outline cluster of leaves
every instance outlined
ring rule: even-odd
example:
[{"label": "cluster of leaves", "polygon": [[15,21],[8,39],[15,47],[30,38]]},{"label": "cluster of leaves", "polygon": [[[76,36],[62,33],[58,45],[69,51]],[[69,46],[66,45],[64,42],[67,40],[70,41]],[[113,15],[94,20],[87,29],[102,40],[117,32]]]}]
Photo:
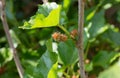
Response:
[{"label": "cluster of leaves", "polygon": [[[60,1],[60,2],[59,6],[56,2],[51,2],[43,4],[38,5],[38,9],[36,13],[31,17],[29,21],[25,21],[23,26],[18,26],[20,25],[18,24],[23,22],[16,20],[19,19],[15,17],[15,13],[17,17],[18,15],[20,15],[13,11],[13,5],[15,1],[11,0],[6,0],[7,2],[6,12],[8,19],[8,21],[11,26],[10,29],[11,27],[10,33],[11,33],[14,44],[14,45],[17,49],[21,60],[22,66],[24,67],[25,71],[25,78],[59,78],[63,77],[68,78],[79,78],[80,74],[79,75],[78,55],[78,51],[76,47],[77,33],[77,29],[78,21],[77,23],[78,17],[77,0],[63,0],[63,2]],[[120,68],[119,61],[118,57],[120,57],[120,34],[119,27],[116,27],[114,23],[110,23],[115,20],[115,21],[119,22],[120,14],[119,9],[115,10],[115,12],[110,16],[109,17],[113,16],[117,16],[114,19],[109,22],[109,19],[106,19],[106,11],[110,11],[108,9],[112,8],[115,6],[119,6],[119,4],[120,0],[86,0],[85,12],[84,33],[84,41],[85,65],[85,69],[88,74],[89,78],[119,78]],[[19,78],[17,72],[18,71],[14,69],[15,65],[12,59],[13,55],[10,53],[10,49],[8,47],[7,41],[4,35],[5,34],[0,34],[0,78]],[[30,30],[23,30],[19,28],[27,29],[32,29]],[[3,31],[2,27],[1,25],[0,30]]]}]

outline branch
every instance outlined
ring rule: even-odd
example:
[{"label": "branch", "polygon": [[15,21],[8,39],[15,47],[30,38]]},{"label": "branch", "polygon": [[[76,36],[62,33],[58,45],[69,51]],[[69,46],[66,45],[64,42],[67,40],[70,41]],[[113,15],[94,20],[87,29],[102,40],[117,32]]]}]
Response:
[{"label": "branch", "polygon": [[84,54],[83,41],[83,34],[84,20],[84,1],[82,0],[78,0],[78,39],[77,46],[79,53],[79,60],[80,70],[80,74],[81,78],[86,78],[84,64]]},{"label": "branch", "polygon": [[19,58],[17,54],[17,52],[13,44],[12,39],[10,34],[9,29],[6,18],[5,11],[5,0],[0,0],[0,14],[3,26],[5,32],[7,37],[8,42],[12,51],[14,60],[19,74],[20,78],[23,78],[23,74],[24,72],[20,62]]}]

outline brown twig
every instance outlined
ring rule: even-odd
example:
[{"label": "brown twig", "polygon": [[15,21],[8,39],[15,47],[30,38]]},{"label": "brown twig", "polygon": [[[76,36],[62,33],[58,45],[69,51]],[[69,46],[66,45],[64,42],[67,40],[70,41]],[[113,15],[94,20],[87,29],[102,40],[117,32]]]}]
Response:
[{"label": "brown twig", "polygon": [[5,32],[7,37],[8,42],[12,51],[14,60],[19,74],[20,76],[20,78],[23,78],[23,74],[24,72],[20,62],[19,58],[17,54],[17,52],[13,44],[12,39],[10,34],[9,29],[6,18],[5,9],[5,0],[0,0],[0,13],[3,26]]},{"label": "brown twig", "polygon": [[84,55],[83,42],[83,34],[84,20],[84,1],[82,0],[78,0],[78,40],[77,45],[79,53],[79,60],[80,70],[80,74],[81,78],[86,78],[84,64]]}]

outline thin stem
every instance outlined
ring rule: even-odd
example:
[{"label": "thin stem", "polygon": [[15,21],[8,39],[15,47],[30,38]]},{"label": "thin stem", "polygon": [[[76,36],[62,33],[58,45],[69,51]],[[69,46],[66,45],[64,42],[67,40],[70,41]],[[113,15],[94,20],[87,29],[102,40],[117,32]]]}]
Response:
[{"label": "thin stem", "polygon": [[58,27],[62,30],[70,37],[70,33],[66,30],[67,29],[62,26],[58,25]]},{"label": "thin stem", "polygon": [[19,58],[17,54],[17,52],[13,44],[12,39],[10,34],[9,29],[6,18],[5,11],[5,0],[0,0],[0,13],[1,11],[0,15],[1,13],[1,18],[4,30],[6,34],[8,42],[12,51],[14,60],[19,74],[20,76],[20,78],[23,78],[23,74],[24,72],[20,62]]},{"label": "thin stem", "polygon": [[66,72],[62,73],[64,74],[66,78],[70,78],[70,77]]},{"label": "thin stem", "polygon": [[81,78],[86,78],[84,64],[84,57],[83,44],[83,34],[84,20],[84,1],[82,0],[78,0],[78,40],[77,45],[79,53],[79,60],[80,70],[80,74]]},{"label": "thin stem", "polygon": [[85,60],[87,57],[90,46],[90,42],[88,42],[87,47],[85,53],[85,58],[84,56]]}]

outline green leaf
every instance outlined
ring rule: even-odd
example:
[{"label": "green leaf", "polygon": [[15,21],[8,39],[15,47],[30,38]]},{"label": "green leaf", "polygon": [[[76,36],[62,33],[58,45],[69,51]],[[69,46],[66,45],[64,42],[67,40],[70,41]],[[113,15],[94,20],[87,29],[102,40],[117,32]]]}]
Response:
[{"label": "green leaf", "polygon": [[104,71],[99,74],[98,78],[120,78],[120,61],[108,69]]},{"label": "green leaf", "polygon": [[53,52],[50,52],[46,51],[39,60],[38,63],[37,67],[34,69],[33,74],[34,78],[47,78],[48,74],[50,70],[57,61],[57,54]]},{"label": "green leaf", "polygon": [[99,30],[103,27],[104,27],[105,22],[104,15],[104,11],[103,10],[99,12],[95,14],[95,15],[92,19],[90,23],[92,24],[91,27],[88,32],[90,33],[90,38],[92,38],[98,35],[99,33],[100,35]]},{"label": "green leaf", "polygon": [[[96,10],[93,10],[86,18],[87,21],[91,19],[95,14]],[[93,9],[88,9],[90,10],[94,9],[92,8]]]},{"label": "green leaf", "polygon": [[5,64],[13,59],[13,55],[9,48],[0,48],[0,65],[4,65]]},{"label": "green leaf", "polygon": [[[12,71],[11,73],[11,70],[7,70],[7,72],[0,75],[0,78],[19,78],[19,76],[15,74],[17,72]],[[12,68],[12,70],[13,70],[13,69]]]},{"label": "green leaf", "polygon": [[92,7],[88,9],[85,10],[85,15],[84,16],[85,20],[85,24],[87,24],[91,21],[88,20],[91,20],[94,16],[96,12],[95,9],[96,11],[96,7],[94,7],[96,6]]},{"label": "green leaf", "polygon": [[84,33],[84,40],[83,38],[84,42],[83,40],[84,44],[84,49],[85,49],[88,43],[88,38],[87,34],[88,34],[85,30]]},{"label": "green leaf", "polygon": [[21,43],[15,32],[12,30],[10,30],[11,37],[15,48],[16,47],[19,46],[17,45]]},{"label": "green leaf", "polygon": [[104,33],[102,34],[102,38],[109,41],[110,42],[118,46],[120,46],[120,32],[116,32],[111,29],[109,29]]},{"label": "green leaf", "polygon": [[67,15],[65,11],[66,10],[61,10],[60,17],[60,25],[64,25],[69,22],[68,21]]},{"label": "green leaf", "polygon": [[53,2],[51,3],[47,3],[39,6],[38,13],[37,11],[36,15],[32,16],[28,22],[24,22],[24,25],[21,27],[20,28],[26,29],[41,28],[46,27],[50,27],[57,26],[58,25],[60,20],[59,21],[60,17],[61,5],[57,5],[57,4]]},{"label": "green leaf", "polygon": [[65,42],[60,42],[58,45],[58,49],[59,55],[64,64],[67,65],[73,64],[77,61],[78,55],[78,51],[76,47],[74,42],[72,40],[68,40]]},{"label": "green leaf", "polygon": [[85,69],[88,73],[89,72],[93,70],[93,63],[91,61],[89,64],[85,64]]},{"label": "green leaf", "polygon": [[117,21],[120,22],[120,9],[117,13]]},{"label": "green leaf", "polygon": [[49,52],[53,52],[52,43],[52,39],[49,39],[49,41],[48,39],[46,43],[47,49]]},{"label": "green leaf", "polygon": [[37,13],[39,14],[43,14],[44,16],[48,16],[51,10],[52,10],[57,7],[56,3],[52,2],[54,3],[46,3],[42,5],[40,5],[39,4]]},{"label": "green leaf", "polygon": [[67,11],[68,11],[71,1],[72,0],[64,0],[63,3],[64,3],[63,6],[66,12]]},{"label": "green leaf", "polygon": [[48,77],[46,78],[57,78],[57,69],[58,63],[57,63],[55,64],[54,64],[50,71],[49,70]]},{"label": "green leaf", "polygon": [[109,52],[105,51],[102,51],[98,52],[98,53],[93,59],[93,65],[96,66],[100,66],[104,68],[106,68],[111,64],[111,60],[115,58],[113,57],[117,57],[115,56],[119,54],[116,52]]},{"label": "green leaf", "polygon": [[[14,10],[13,12],[14,8],[14,6],[13,5],[15,4],[13,4],[14,0],[7,0],[6,3],[6,10],[5,10],[7,18],[8,18],[8,20],[12,25],[17,26],[18,26],[18,22],[14,14]],[[13,21],[14,21],[14,22],[13,23]]]}]

